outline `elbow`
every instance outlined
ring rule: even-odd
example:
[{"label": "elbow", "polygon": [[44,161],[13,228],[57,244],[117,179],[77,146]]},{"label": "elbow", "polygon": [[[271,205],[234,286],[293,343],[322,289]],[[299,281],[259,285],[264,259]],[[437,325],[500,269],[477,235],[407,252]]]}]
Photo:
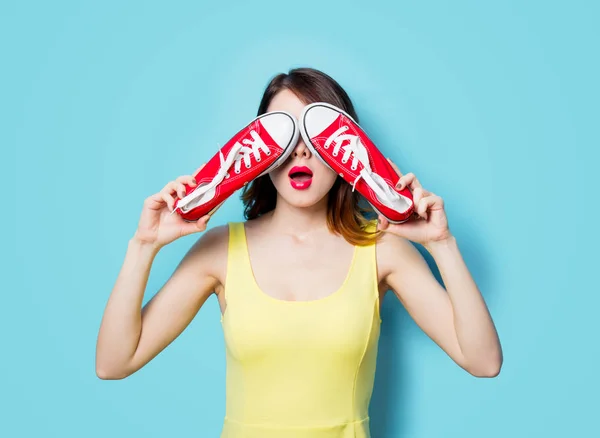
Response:
[{"label": "elbow", "polygon": [[127,377],[132,373],[123,368],[119,367],[111,366],[107,364],[101,364],[97,363],[95,368],[97,377],[102,380],[120,380]]},{"label": "elbow", "polygon": [[484,366],[483,365],[469,371],[469,372],[476,377],[490,378],[497,377],[500,372],[502,368],[502,361],[496,361],[491,363]]},{"label": "elbow", "polygon": [[117,372],[109,370],[102,368],[96,367],[96,374],[99,379],[104,380],[119,380],[123,379],[128,376],[127,375],[127,374],[121,372]]},{"label": "elbow", "polygon": [[120,380],[125,378],[132,374],[135,370],[133,359],[117,358],[118,357],[114,352],[97,350],[95,360],[95,372],[97,377],[102,380]]},{"label": "elbow", "polygon": [[481,378],[493,378],[498,376],[500,372],[501,368],[501,364],[497,366],[492,366],[485,368],[479,369],[471,373],[473,376]]},{"label": "elbow", "polygon": [[476,377],[485,378],[492,378],[497,377],[500,373],[502,366],[503,362],[502,358],[495,358],[481,363],[476,366],[469,367],[467,370],[469,373]]}]

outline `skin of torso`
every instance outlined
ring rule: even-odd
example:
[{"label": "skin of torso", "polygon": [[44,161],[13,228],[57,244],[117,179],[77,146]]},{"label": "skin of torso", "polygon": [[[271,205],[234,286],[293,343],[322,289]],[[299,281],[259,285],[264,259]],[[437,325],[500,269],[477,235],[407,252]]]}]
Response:
[{"label": "skin of torso", "polygon": [[[317,300],[333,293],[341,286],[349,271],[353,255],[354,247],[341,236],[336,235],[325,229],[316,231],[310,236],[301,237],[283,234],[267,227],[268,214],[262,217],[245,222],[246,235],[253,274],[262,292],[279,300],[300,301]],[[226,226],[222,226],[219,231],[221,251],[214,255],[221,259],[216,261],[214,274],[218,283],[215,289],[222,315],[227,305],[224,290],[227,266],[227,255],[228,233]],[[386,292],[389,288],[385,282],[386,273],[389,269],[380,251],[377,251],[377,258],[380,305]],[[377,249],[386,242],[384,237],[377,245]]]}]

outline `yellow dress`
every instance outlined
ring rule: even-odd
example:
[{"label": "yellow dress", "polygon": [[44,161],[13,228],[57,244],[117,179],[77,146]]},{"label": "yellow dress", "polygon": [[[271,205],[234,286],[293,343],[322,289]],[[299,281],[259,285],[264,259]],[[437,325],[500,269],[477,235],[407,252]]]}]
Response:
[{"label": "yellow dress", "polygon": [[355,246],[353,259],[345,281],[336,292],[323,298],[310,301],[286,301],[269,296],[260,290],[254,278],[248,253],[244,223],[229,223],[229,248],[225,295],[227,307],[221,319],[226,347],[226,411],[221,438],[370,438],[368,409],[373,389],[380,326],[379,301],[375,246]]}]

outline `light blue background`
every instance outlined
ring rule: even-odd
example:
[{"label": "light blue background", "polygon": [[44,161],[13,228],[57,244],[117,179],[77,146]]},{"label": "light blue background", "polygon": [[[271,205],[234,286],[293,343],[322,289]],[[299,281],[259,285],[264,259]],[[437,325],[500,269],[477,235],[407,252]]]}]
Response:
[{"label": "light blue background", "polygon": [[[297,66],[314,66],[334,76],[352,96],[365,129],[402,170],[415,172],[425,186],[445,199],[452,229],[494,316],[505,352],[504,368],[498,379],[476,379],[459,368],[413,323],[391,293],[385,300],[376,386],[371,407],[373,437],[598,437],[599,350],[598,333],[598,185],[592,173],[597,167],[599,140],[598,2],[588,1],[461,1],[336,2],[306,0],[302,2],[119,2],[2,2],[0,9],[0,136],[3,189],[2,299],[0,306],[0,437],[218,437],[224,413],[225,356],[217,300],[212,296],[183,335],[140,372],[122,381],[100,381],[94,374],[95,341],[102,313],[138,219],[143,199],[180,174],[190,173],[255,114],[263,88],[275,73]],[[150,277],[146,300],[159,289],[196,237],[191,235],[165,248],[157,258]],[[214,217],[212,226],[243,218],[238,196],[229,199]]]}]

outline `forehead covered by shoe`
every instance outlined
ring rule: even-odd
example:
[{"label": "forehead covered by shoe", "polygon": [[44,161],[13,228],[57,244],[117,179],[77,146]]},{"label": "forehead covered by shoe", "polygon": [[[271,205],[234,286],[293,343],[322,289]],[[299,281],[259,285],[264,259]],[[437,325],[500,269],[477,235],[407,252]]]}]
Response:
[{"label": "forehead covered by shoe", "polygon": [[303,110],[306,105],[298,96],[288,89],[284,89],[275,95],[271,101],[268,107],[268,112],[277,111],[285,111],[290,113],[298,120]]}]

